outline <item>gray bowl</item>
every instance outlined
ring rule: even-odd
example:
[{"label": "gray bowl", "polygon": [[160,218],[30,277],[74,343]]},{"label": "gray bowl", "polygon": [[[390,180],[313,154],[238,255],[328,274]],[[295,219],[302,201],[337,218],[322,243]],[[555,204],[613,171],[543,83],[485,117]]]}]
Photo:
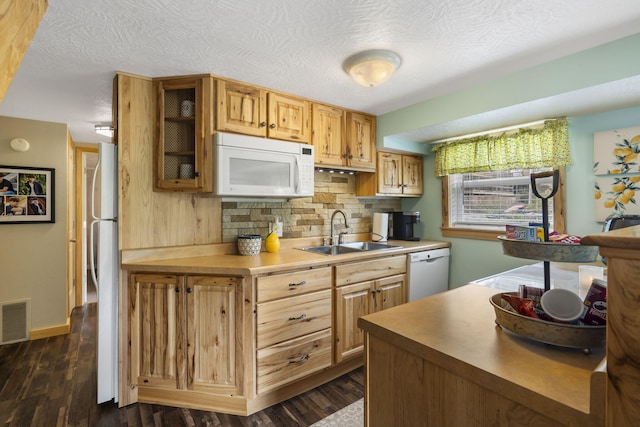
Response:
[{"label": "gray bowl", "polygon": [[536,242],[514,239],[510,239],[505,236],[497,236],[501,240],[504,254],[515,257],[545,261],[558,262],[592,262],[596,260],[599,250],[599,246],[589,246],[577,244],[548,242]]}]

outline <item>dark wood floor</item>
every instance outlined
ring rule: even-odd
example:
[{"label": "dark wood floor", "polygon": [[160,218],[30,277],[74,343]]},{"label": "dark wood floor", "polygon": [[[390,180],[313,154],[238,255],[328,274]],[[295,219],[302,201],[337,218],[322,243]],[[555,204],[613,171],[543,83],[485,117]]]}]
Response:
[{"label": "dark wood floor", "polygon": [[71,332],[67,335],[0,346],[0,425],[11,426],[171,426],[274,426],[281,427],[310,425],[363,397],[363,372],[360,368],[333,381],[294,398],[247,417],[147,404],[135,404],[119,409],[115,403],[96,405],[95,358],[95,344],[96,304],[89,304],[73,311],[71,322]]}]

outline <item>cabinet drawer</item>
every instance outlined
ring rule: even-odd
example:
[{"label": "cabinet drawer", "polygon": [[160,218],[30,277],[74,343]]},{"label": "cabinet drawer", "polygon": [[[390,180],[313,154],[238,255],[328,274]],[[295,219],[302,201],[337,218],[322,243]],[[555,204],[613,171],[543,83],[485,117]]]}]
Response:
[{"label": "cabinet drawer", "polygon": [[377,279],[392,275],[403,274],[406,272],[406,255],[398,256],[340,265],[335,267],[336,275],[336,286],[341,286],[371,280]]},{"label": "cabinet drawer", "polygon": [[257,301],[261,302],[326,289],[330,289],[331,285],[331,267],[320,268],[261,277],[257,277]]},{"label": "cabinet drawer", "polygon": [[318,331],[331,326],[331,289],[264,303],[257,305],[257,348],[263,348],[273,344]]},{"label": "cabinet drawer", "polygon": [[331,365],[331,328],[323,330],[262,349],[257,351],[257,392],[262,393],[292,382],[300,378],[328,367]]}]

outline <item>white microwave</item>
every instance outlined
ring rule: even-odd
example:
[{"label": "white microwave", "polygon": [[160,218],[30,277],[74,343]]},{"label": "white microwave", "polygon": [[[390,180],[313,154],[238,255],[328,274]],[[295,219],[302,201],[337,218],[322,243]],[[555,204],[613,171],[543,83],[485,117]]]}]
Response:
[{"label": "white microwave", "polygon": [[214,170],[216,193],[220,196],[249,197],[277,197],[286,198],[314,196],[314,157],[313,146],[304,144],[229,133],[217,132],[214,136],[215,155]]}]

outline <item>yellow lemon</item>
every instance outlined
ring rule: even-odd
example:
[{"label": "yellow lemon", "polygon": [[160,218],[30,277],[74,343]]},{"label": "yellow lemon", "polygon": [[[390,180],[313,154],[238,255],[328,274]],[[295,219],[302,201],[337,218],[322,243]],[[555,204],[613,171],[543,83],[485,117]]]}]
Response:
[{"label": "yellow lemon", "polygon": [[640,182],[640,176],[632,176],[634,177],[630,177],[630,181],[634,183],[636,183]]},{"label": "yellow lemon", "polygon": [[624,157],[624,162],[627,163],[629,163],[636,159],[638,156],[638,154],[633,152],[628,154]]},{"label": "yellow lemon", "polygon": [[604,207],[607,208],[611,208],[615,205],[615,201],[613,200],[608,200],[604,202]]},{"label": "yellow lemon", "polygon": [[630,144],[636,144],[640,143],[640,135],[637,135],[630,139]]},{"label": "yellow lemon", "polygon": [[624,183],[618,183],[612,186],[612,190],[617,193],[622,192],[625,188],[625,187]]},{"label": "yellow lemon", "polygon": [[629,202],[629,198],[623,195],[616,200],[619,202],[623,204],[627,204]]},{"label": "yellow lemon", "polygon": [[631,198],[635,195],[635,191],[631,189],[625,189],[623,193],[623,197],[624,196],[630,199]]},{"label": "yellow lemon", "polygon": [[617,156],[625,156],[633,152],[631,149],[627,147],[628,148],[616,148],[613,150],[613,154]]},{"label": "yellow lemon", "polygon": [[614,169],[609,172],[612,174],[619,174],[621,173],[621,169]]},{"label": "yellow lemon", "polygon": [[595,191],[595,199],[597,200],[601,198],[601,192],[599,191]]},{"label": "yellow lemon", "polygon": [[265,248],[267,252],[273,253],[278,252],[278,251],[280,247],[280,240],[276,233],[275,232],[271,232],[265,239]]}]

